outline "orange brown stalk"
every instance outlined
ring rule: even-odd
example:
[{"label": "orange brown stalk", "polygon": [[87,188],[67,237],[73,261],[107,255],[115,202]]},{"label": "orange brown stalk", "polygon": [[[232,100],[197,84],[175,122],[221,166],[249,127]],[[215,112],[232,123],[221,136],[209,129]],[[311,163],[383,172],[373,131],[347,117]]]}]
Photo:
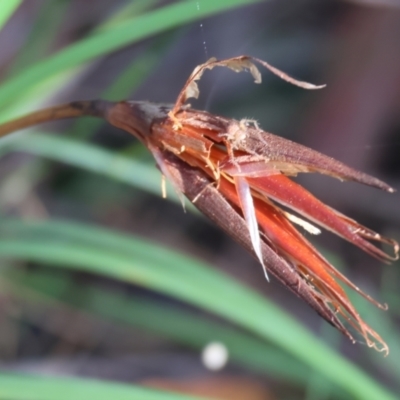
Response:
[{"label": "orange brown stalk", "polygon": [[[269,273],[304,300],[326,320],[355,342],[349,327],[362,336],[368,346],[388,354],[388,347],[381,337],[364,322],[350,301],[340,283],[349,286],[379,308],[386,309],[387,305],[382,305],[363,292],[330,264],[298,231],[293,224],[298,224],[313,234],[320,231],[310,223],[282,209],[278,205],[283,205],[309,220],[337,234],[383,262],[398,259],[398,244],[361,225],[327,206],[302,187],[287,177],[302,172],[318,172],[343,180],[352,180],[392,192],[392,188],[380,180],[353,169],[331,158],[305,147],[261,130],[256,121],[244,119],[240,121],[193,109],[186,103],[187,99],[199,95],[197,83],[205,70],[220,66],[229,68],[237,72],[248,70],[258,84],[262,76],[254,63],[261,65],[288,82],[306,89],[317,89],[323,87],[296,80],[261,60],[246,55],[225,60],[211,59],[194,70],[181,91],[175,104],[153,104],[148,102],[126,101],[112,103],[99,100],[69,103],[37,112],[0,126],[0,136],[31,125],[55,119],[88,115],[104,118],[112,124],[129,132],[142,141],[153,155],[163,175],[170,180],[178,193],[186,195],[197,207],[256,257],[260,261],[267,279]],[[388,244],[393,250],[392,257],[377,247],[376,242]]]}]

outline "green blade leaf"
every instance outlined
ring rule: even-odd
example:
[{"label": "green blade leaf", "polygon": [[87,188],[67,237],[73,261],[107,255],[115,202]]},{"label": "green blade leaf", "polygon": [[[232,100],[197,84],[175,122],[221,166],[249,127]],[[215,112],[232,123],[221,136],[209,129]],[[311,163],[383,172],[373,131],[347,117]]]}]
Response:
[{"label": "green blade leaf", "polygon": [[[54,314],[64,307],[73,308],[79,313],[83,312],[110,320],[114,323],[120,322],[138,327],[173,340],[200,351],[210,342],[217,341],[224,343],[229,352],[229,359],[237,364],[241,364],[259,373],[263,373],[276,379],[283,379],[303,386],[307,384],[311,372],[304,365],[280,350],[251,335],[241,332],[233,327],[228,327],[197,314],[179,308],[134,296],[130,296],[113,291],[109,292],[89,285],[77,285],[64,274],[56,275],[45,272],[19,272],[12,270],[6,272],[3,270],[0,285],[2,293],[6,293],[23,299],[31,305],[35,304],[41,306],[52,307]],[[72,296],[66,295],[73,292]]]},{"label": "green blade leaf", "polygon": [[347,391],[354,397],[362,399],[392,399],[396,398],[353,364],[342,357],[311,334],[296,320],[255,292],[245,287],[226,275],[214,270],[205,264],[144,241],[98,228],[52,220],[37,223],[31,222],[5,221],[1,224],[0,235],[7,238],[0,241],[0,256],[38,262],[81,270],[140,285],[172,296],[208,310],[228,320],[273,343],[316,370]]},{"label": "green blade leaf", "polygon": [[0,374],[0,400],[86,400],[90,399],[103,400],[189,400],[201,399],[198,397],[186,396],[177,394],[158,391],[125,384],[109,383],[86,379],[70,378],[50,378],[39,376],[8,374]]},{"label": "green blade leaf", "polygon": [[120,181],[134,186],[138,188],[159,196],[161,192],[160,182],[161,177],[160,173],[156,168],[115,153],[95,145],[59,136],[53,136],[46,134],[35,133],[26,135],[24,137],[16,136],[10,137],[0,143],[0,154],[3,155],[11,151],[23,151],[82,168]]},{"label": "green blade leaf", "polygon": [[1,29],[21,3],[21,0],[6,0],[8,1],[4,1],[0,2],[0,29]]},{"label": "green blade leaf", "polygon": [[131,43],[190,22],[242,5],[254,3],[261,0],[203,0],[199,10],[194,2],[184,0],[146,13],[142,15],[123,22],[109,30],[103,31],[75,43],[47,58],[31,66],[17,76],[8,80],[0,88],[0,107],[4,106],[21,93],[43,80],[51,76],[119,49]]}]

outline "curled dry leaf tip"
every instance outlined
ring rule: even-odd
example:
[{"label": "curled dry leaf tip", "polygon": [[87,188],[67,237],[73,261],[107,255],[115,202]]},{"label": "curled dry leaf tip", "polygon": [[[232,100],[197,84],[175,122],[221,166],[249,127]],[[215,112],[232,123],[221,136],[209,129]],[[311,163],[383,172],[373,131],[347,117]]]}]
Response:
[{"label": "curled dry leaf tip", "polygon": [[[44,121],[87,115],[103,118],[137,137],[152,153],[162,174],[169,179],[180,196],[185,195],[198,208],[257,258],[263,267],[266,278],[270,274],[307,303],[322,317],[355,343],[354,333],[359,334],[368,346],[388,354],[388,346],[376,332],[364,322],[344,291],[342,283],[354,290],[377,307],[387,310],[387,305],[379,303],[361,290],[334,267],[300,234],[295,224],[315,234],[320,232],[314,224],[331,231],[352,243],[379,260],[389,262],[398,259],[399,248],[396,241],[382,236],[327,206],[302,187],[289,178],[299,173],[317,172],[343,180],[351,180],[392,192],[393,188],[378,179],[353,169],[334,159],[301,145],[263,131],[255,120],[236,120],[193,109],[185,103],[188,99],[199,95],[198,82],[205,70],[217,67],[226,67],[236,72],[249,71],[257,84],[261,82],[261,74],[256,64],[260,65],[287,82],[306,89],[318,89],[324,87],[297,80],[262,60],[246,55],[223,60],[211,59],[196,68],[185,83],[174,104],[158,104],[136,101],[109,102],[100,100],[75,102],[39,111],[0,126],[0,136]],[[388,254],[378,247],[379,243],[389,245],[394,253]],[[297,214],[282,210],[281,205]]]}]

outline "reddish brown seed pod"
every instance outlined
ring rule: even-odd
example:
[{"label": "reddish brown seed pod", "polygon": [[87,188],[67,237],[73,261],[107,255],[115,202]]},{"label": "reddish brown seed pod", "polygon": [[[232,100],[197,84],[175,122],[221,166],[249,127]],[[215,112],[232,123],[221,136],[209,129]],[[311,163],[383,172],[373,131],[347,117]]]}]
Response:
[{"label": "reddish brown seed pod", "polygon": [[[384,237],[327,206],[302,187],[289,178],[299,173],[317,172],[343,180],[351,180],[392,192],[393,188],[381,181],[306,147],[263,131],[255,121],[245,119],[235,120],[191,108],[185,101],[200,94],[197,84],[205,70],[217,67],[227,67],[236,72],[249,71],[257,84],[261,82],[261,75],[255,64],[258,64],[290,83],[306,89],[317,89],[323,87],[296,80],[264,61],[246,55],[223,60],[211,59],[196,68],[185,83],[174,104],[158,104],[129,101],[110,103],[101,100],[71,103],[36,112],[0,126],[0,135],[35,124],[55,119],[88,115],[104,118],[112,124],[136,136],[152,153],[162,174],[170,180],[178,193],[187,197],[205,214],[255,256],[262,264],[266,278],[270,273],[307,303],[325,319],[353,341],[356,341],[350,328],[361,336],[367,345],[387,354],[389,350],[382,338],[364,322],[342,288],[341,283],[352,288],[376,306],[386,310],[387,305],[382,305],[363,292],[337,270],[299,233],[294,224],[300,225],[311,233],[319,232],[316,224],[333,232],[380,260],[387,262],[398,258],[398,244],[393,240]],[[393,249],[393,255],[386,254],[375,243],[385,243]],[[298,215],[282,210],[281,204]]]}]

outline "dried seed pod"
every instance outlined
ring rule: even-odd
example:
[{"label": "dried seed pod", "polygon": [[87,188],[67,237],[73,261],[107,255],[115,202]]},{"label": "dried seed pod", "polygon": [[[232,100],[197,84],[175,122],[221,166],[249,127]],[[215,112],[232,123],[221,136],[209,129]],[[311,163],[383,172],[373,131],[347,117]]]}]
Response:
[{"label": "dried seed pod", "polygon": [[[0,136],[31,125],[53,119],[90,115],[106,119],[113,125],[129,132],[141,140],[153,155],[163,175],[170,180],[178,193],[187,197],[204,213],[255,256],[262,264],[266,278],[269,272],[307,303],[325,319],[353,341],[349,326],[361,335],[368,346],[388,354],[388,347],[379,335],[363,321],[339,282],[343,283],[355,290],[376,306],[386,309],[387,305],[382,305],[363,292],[330,264],[297,230],[293,222],[313,233],[319,232],[314,223],[337,234],[378,259],[387,262],[398,258],[398,244],[393,240],[384,237],[325,205],[305,189],[288,178],[299,173],[318,172],[343,180],[351,180],[392,192],[393,188],[381,181],[306,147],[263,131],[255,121],[243,119],[239,121],[192,109],[185,102],[192,97],[199,97],[197,82],[207,68],[226,67],[238,72],[246,70],[252,74],[256,83],[261,83],[261,75],[255,64],[259,64],[286,81],[306,89],[317,89],[323,87],[296,80],[264,61],[246,55],[225,60],[212,59],[194,69],[174,104],[154,104],[147,102],[128,101],[113,103],[102,101],[76,102],[43,110],[0,126]],[[375,242],[385,243],[392,247],[394,255],[389,255],[376,246]],[[279,203],[299,214],[310,222],[281,209]]]}]

